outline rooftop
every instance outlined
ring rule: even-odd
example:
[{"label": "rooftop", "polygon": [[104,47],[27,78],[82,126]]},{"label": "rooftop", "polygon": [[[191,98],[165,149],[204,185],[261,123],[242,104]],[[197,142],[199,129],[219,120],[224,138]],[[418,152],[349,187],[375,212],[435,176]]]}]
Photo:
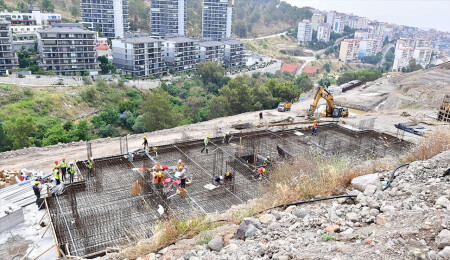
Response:
[{"label": "rooftop", "polygon": [[87,30],[83,28],[81,24],[53,24],[52,27],[45,29],[39,31],[39,32],[48,33],[83,33],[94,34],[97,32]]},{"label": "rooftop", "polygon": [[223,39],[221,42],[225,44],[242,44],[244,43],[240,41],[232,38],[227,38],[229,39]]},{"label": "rooftop", "polygon": [[321,70],[321,67],[315,66],[305,66],[302,71],[303,72],[308,73],[306,74],[312,73],[316,73],[316,72]]},{"label": "rooftop", "polygon": [[110,48],[106,45],[104,44],[100,44],[97,46],[97,50],[107,50]]},{"label": "rooftop", "polygon": [[165,38],[165,41],[173,42],[178,43],[182,43],[193,42],[197,40],[195,39],[183,36],[176,36],[174,37],[169,37]]},{"label": "rooftop", "polygon": [[127,43],[145,43],[158,42],[162,42],[162,40],[156,39],[149,36],[133,36],[131,37],[127,37],[122,39],[122,42]]},{"label": "rooftop", "polygon": [[291,64],[283,64],[281,68],[282,71],[286,71],[290,73],[296,73],[299,67],[299,65]]},{"label": "rooftop", "polygon": [[201,46],[208,47],[220,46],[224,45],[224,44],[218,41],[203,41],[199,42],[200,47]]}]

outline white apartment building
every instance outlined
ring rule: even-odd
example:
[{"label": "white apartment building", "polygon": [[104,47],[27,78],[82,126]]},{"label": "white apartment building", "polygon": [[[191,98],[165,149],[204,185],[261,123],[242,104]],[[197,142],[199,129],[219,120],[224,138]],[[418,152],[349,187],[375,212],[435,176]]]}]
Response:
[{"label": "white apartment building", "polygon": [[358,59],[360,59],[365,56],[374,56],[378,53],[382,51],[382,47],[383,41],[381,38],[377,38],[373,39],[366,39],[360,40],[359,46],[359,50]]},{"label": "white apartment building", "polygon": [[100,31],[105,37],[110,38],[124,37],[125,32],[129,31],[129,23],[128,0],[80,0],[80,11],[83,23],[88,26],[88,29],[94,31]]},{"label": "white apartment building", "polygon": [[368,23],[368,19],[364,17],[358,17],[357,26],[356,28],[361,29],[363,29],[367,27]]},{"label": "white apartment building", "polygon": [[329,24],[325,23],[321,23],[317,28],[317,39],[318,41],[327,42],[330,40],[331,27]]},{"label": "white apartment building", "polygon": [[369,31],[366,29],[362,30],[357,30],[354,34],[354,39],[360,39],[358,40],[367,39],[369,38]]},{"label": "white apartment building", "polygon": [[385,27],[383,30],[383,35],[382,37],[384,42],[384,39],[386,39],[386,36],[390,42],[391,41],[394,39],[394,28],[392,27]]},{"label": "white apartment building", "polygon": [[182,36],[178,36],[176,37],[170,37],[165,39],[162,44],[162,52],[163,60],[166,66],[170,71],[172,73],[187,73],[196,69],[196,65],[198,62],[198,55],[197,50],[198,40]]},{"label": "white apartment building", "polygon": [[318,27],[320,24],[325,22],[325,15],[321,14],[313,14],[312,18],[311,19],[312,29],[316,31],[318,30]]},{"label": "white apartment building", "polygon": [[0,73],[4,73],[8,70],[14,69],[14,68],[18,67],[18,62],[17,58],[14,53],[12,41],[11,24],[10,22],[0,18]]},{"label": "white apartment building", "polygon": [[339,56],[339,60],[346,62],[347,61],[353,61],[358,59],[359,51],[359,45],[360,41],[356,39],[346,39],[341,42]]},{"label": "white apartment building", "polygon": [[412,59],[414,52],[415,39],[409,39],[403,38],[398,40],[397,41],[395,49],[395,56],[393,66],[393,70],[401,70],[401,68],[406,67],[411,59]]},{"label": "white apartment building", "polygon": [[231,37],[232,19],[233,0],[203,0],[202,26],[202,34],[203,38],[208,39],[219,40]]},{"label": "white apartment building", "polygon": [[12,26],[36,26],[49,25],[49,23],[58,23],[62,21],[62,17],[61,14],[55,13],[42,13],[38,8],[34,8],[31,13],[23,13],[18,11],[8,12],[0,12],[0,19],[4,19],[10,22]]},{"label": "white apartment building", "polygon": [[417,61],[415,62],[421,65],[421,66],[425,68],[425,66],[429,64],[431,60],[432,49],[431,46],[431,42],[427,39],[421,38],[423,39],[416,39],[415,42],[415,46],[413,54],[413,58]]},{"label": "white apartment building", "polygon": [[185,0],[150,0],[150,14],[151,36],[160,37],[172,36],[179,35],[184,36],[186,33],[186,26],[187,22],[186,17],[187,13],[186,4]]},{"label": "white apartment building", "polygon": [[335,11],[331,11],[327,13],[327,17],[326,22],[327,23],[332,26],[333,26],[333,23],[336,16],[336,12]]},{"label": "white apartment building", "polygon": [[312,26],[309,20],[304,20],[298,24],[298,30],[297,39],[301,42],[305,43],[311,41],[312,39]]},{"label": "white apartment building", "polygon": [[340,34],[342,34],[344,30],[344,23],[343,21],[344,19],[340,17],[336,18],[335,18],[333,22],[333,29],[332,27],[333,32]]}]

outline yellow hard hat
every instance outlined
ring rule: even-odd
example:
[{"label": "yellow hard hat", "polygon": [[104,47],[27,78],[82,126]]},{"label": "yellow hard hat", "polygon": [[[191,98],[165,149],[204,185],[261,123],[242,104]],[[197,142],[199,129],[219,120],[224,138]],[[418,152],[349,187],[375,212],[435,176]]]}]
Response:
[{"label": "yellow hard hat", "polygon": [[144,140],[146,137],[147,136],[143,136]]},{"label": "yellow hard hat", "polygon": [[314,120],[314,122],[317,122],[317,120]]},{"label": "yellow hard hat", "polygon": [[155,150],[158,148],[154,147],[152,148]]},{"label": "yellow hard hat", "polygon": [[35,184],[39,184],[39,181],[36,181]]},{"label": "yellow hard hat", "polygon": [[262,171],[265,172],[266,170],[264,167]]},{"label": "yellow hard hat", "polygon": [[210,136],[207,136],[207,138],[210,138]]},{"label": "yellow hard hat", "polygon": [[226,176],[229,176],[230,174],[230,172],[228,172],[227,171]]}]

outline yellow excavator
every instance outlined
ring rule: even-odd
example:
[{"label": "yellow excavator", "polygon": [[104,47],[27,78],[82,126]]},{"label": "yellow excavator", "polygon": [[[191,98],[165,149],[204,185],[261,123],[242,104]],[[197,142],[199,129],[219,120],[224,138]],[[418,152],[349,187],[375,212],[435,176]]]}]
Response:
[{"label": "yellow excavator", "polygon": [[312,117],[313,116],[319,102],[320,98],[324,98],[327,102],[327,105],[321,116],[324,117],[331,117],[335,118],[342,117],[348,117],[349,113],[347,108],[341,107],[337,107],[335,106],[333,97],[327,89],[322,86],[319,86],[315,96],[314,103],[310,105],[310,108],[308,112],[308,117]]}]

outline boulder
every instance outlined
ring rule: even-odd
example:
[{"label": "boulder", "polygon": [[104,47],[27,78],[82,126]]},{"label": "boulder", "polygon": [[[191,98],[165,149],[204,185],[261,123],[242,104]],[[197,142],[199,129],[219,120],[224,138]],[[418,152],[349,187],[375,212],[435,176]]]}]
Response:
[{"label": "boulder", "polygon": [[243,240],[245,239],[245,235],[248,229],[250,224],[257,228],[259,228],[260,223],[256,221],[252,218],[245,218],[241,223],[238,228],[236,233],[236,237]]},{"label": "boulder", "polygon": [[351,212],[349,213],[347,213],[347,217],[350,221],[355,222],[357,222],[359,220],[359,216],[355,213]]},{"label": "boulder", "polygon": [[438,235],[435,240],[436,244],[437,244],[438,248],[442,249],[442,248],[450,246],[450,231],[446,229],[443,229]]},{"label": "boulder", "polygon": [[443,250],[438,253],[439,256],[443,259],[450,259],[450,246],[446,246]]},{"label": "boulder", "polygon": [[299,208],[298,208],[291,213],[296,216],[298,218],[303,218],[310,213],[310,211],[305,209]]},{"label": "boulder", "polygon": [[368,185],[367,185],[364,191],[364,195],[369,196],[375,195],[373,194],[380,188],[374,185],[370,184]]},{"label": "boulder", "polygon": [[376,224],[381,225],[383,225],[387,223],[387,220],[385,215],[383,214],[379,214],[378,216],[377,214],[376,220]]},{"label": "boulder", "polygon": [[440,205],[450,210],[450,201],[444,196],[439,197],[436,201],[436,205]]},{"label": "boulder", "polygon": [[223,247],[224,245],[223,240],[221,236],[216,236],[207,244],[208,248],[209,248],[213,251],[219,252]]},{"label": "boulder", "polygon": [[249,224],[247,231],[245,233],[245,238],[249,238],[254,236],[256,233],[258,229],[252,224]]},{"label": "boulder", "polygon": [[381,183],[378,174],[374,173],[376,174],[369,174],[357,177],[352,180],[351,183],[354,188],[362,192],[364,192],[368,184],[369,185],[373,185],[377,187],[381,187]]},{"label": "boulder", "polygon": [[259,217],[260,222],[264,224],[269,224],[275,221],[276,221],[276,217],[274,215],[270,214],[264,214]]}]

